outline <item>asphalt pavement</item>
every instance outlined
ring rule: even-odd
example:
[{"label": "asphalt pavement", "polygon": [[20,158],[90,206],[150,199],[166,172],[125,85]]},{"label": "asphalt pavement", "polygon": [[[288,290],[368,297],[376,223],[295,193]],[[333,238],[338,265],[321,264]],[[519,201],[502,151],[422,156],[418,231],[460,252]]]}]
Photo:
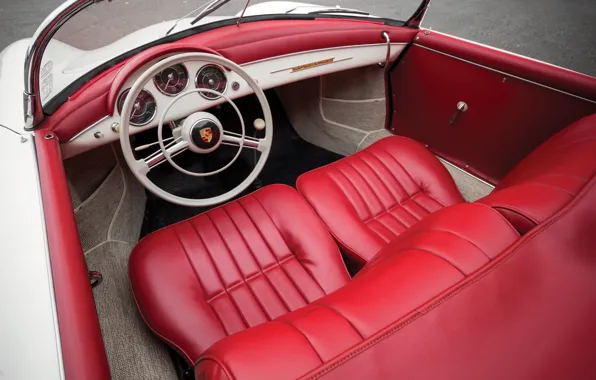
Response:
[{"label": "asphalt pavement", "polygon": [[[439,31],[486,44],[596,76],[596,0],[434,0],[423,25]],[[113,0],[113,3],[101,3],[92,7],[103,7],[108,10],[99,17],[81,17],[82,25],[77,25],[73,33],[86,33],[91,38],[107,35],[138,22],[143,23],[143,18],[163,20],[182,15],[204,1],[186,0]],[[40,23],[62,1],[58,0],[0,0],[0,50],[19,39],[30,37]],[[312,0],[313,3],[355,8],[383,17],[406,19],[416,7],[418,0]],[[233,0],[220,9],[219,14],[235,14],[243,8],[244,0]],[[117,12],[108,11],[116,9],[115,2],[119,8]]]}]

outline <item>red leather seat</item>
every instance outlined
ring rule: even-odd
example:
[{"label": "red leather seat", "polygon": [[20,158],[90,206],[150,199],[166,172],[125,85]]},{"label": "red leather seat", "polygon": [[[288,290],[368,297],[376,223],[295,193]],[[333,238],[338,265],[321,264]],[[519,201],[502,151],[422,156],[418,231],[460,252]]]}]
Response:
[{"label": "red leather seat", "polygon": [[498,210],[509,219],[514,226],[523,234],[552,215],[573,199],[596,172],[596,113],[581,119],[567,127],[545,142],[523,160],[499,183],[494,192],[479,201],[491,206]]},{"label": "red leather seat", "polygon": [[394,136],[382,139],[363,150],[331,164],[306,173],[297,179],[297,188],[312,206],[341,246],[342,250],[361,266],[368,261],[391,241],[429,214],[448,206],[464,202],[452,178],[446,169],[434,155],[419,143],[404,137]]},{"label": "red leather seat", "polygon": [[292,187],[273,185],[261,189],[247,196],[148,235],[134,248],[129,261],[129,276],[134,296],[144,320],[155,333],[180,353],[190,363],[194,363],[209,346],[227,336],[270,320],[306,305],[346,284],[349,277],[335,242],[305,200]]},{"label": "red leather seat", "polygon": [[[484,205],[471,203],[458,205],[438,211],[421,221],[379,252],[347,285],[301,309],[270,322],[227,338],[213,345],[200,360],[195,375],[197,379],[227,380],[232,379],[288,380],[317,378],[325,373],[325,367],[339,367],[344,361],[357,360],[358,353],[373,350],[374,346],[393,334],[398,335],[399,322],[411,316],[422,313],[426,303],[475,273],[519,239],[519,234],[498,212]],[[367,362],[351,366],[351,370],[333,378],[342,379],[378,379],[413,378],[412,374],[401,376],[395,373],[390,376],[391,367],[403,360],[400,356],[391,355],[391,348],[387,348],[386,356],[392,356],[391,360],[378,361],[369,357]],[[417,350],[426,365],[434,359],[424,356],[424,347],[417,346],[415,341],[409,341],[410,348]]]}]

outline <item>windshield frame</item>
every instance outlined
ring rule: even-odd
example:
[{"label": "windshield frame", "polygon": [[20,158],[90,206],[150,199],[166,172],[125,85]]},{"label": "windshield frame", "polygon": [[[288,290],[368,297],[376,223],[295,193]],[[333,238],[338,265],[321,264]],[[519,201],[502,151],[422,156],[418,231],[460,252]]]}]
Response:
[{"label": "windshield frame", "polygon": [[[47,17],[37,30],[28,49],[25,61],[25,86],[23,96],[25,130],[30,131],[36,129],[43,121],[46,115],[51,115],[76,91],[94,77],[107,69],[140,52],[154,46],[175,41],[202,32],[226,26],[237,24],[241,17],[234,17],[200,25],[177,32],[138,47],[111,59],[91,70],[67,86],[42,106],[40,93],[41,75],[41,61],[48,43],[64,23],[89,6],[105,0],[68,0],[60,6]],[[370,20],[368,16],[323,14],[267,14],[265,15],[245,16],[241,18],[243,23],[272,20],[312,20],[324,18],[332,18]],[[384,18],[375,18],[375,21],[391,26],[402,26],[414,28],[419,28],[419,24],[431,0],[422,0],[421,4],[407,22]]]}]

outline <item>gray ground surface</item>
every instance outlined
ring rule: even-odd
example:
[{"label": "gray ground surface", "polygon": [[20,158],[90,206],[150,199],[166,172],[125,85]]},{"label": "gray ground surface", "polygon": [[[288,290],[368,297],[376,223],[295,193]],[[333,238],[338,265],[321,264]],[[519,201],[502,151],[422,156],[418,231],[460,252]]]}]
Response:
[{"label": "gray ground surface", "polygon": [[[588,74],[596,76],[596,0],[434,0],[424,25],[433,29],[515,52]],[[61,1],[57,0],[0,0],[0,50],[15,40],[31,36],[38,25]],[[98,22],[93,27],[100,34],[118,33],[117,28],[123,28],[145,18],[162,20],[171,15],[181,15],[204,1],[188,0],[114,0],[119,9],[103,19],[112,20],[108,28]],[[331,5],[340,4],[344,7],[358,8],[380,16],[404,19],[415,9],[418,0],[314,0],[309,2]],[[222,8],[223,14],[234,14],[242,8],[243,0],[233,0]],[[97,6],[105,7],[110,5],[106,2]]]}]

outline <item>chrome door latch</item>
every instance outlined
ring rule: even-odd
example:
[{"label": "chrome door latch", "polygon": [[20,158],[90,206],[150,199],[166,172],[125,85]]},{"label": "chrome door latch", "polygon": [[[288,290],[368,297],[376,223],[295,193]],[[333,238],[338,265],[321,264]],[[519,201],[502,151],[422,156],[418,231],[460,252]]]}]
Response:
[{"label": "chrome door latch", "polygon": [[460,114],[467,111],[468,107],[467,103],[461,101],[457,103],[456,111],[450,120],[450,125],[454,125],[457,118]]}]

